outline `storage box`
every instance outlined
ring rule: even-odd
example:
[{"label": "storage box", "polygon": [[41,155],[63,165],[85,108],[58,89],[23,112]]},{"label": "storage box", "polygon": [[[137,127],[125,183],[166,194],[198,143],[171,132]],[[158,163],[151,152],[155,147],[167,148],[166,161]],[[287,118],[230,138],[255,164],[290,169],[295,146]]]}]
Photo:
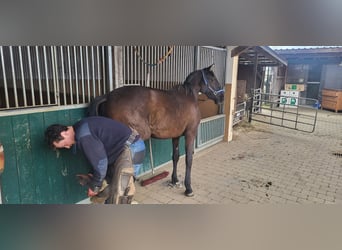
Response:
[{"label": "storage box", "polygon": [[341,111],[342,109],[342,90],[330,89],[323,89],[322,92],[322,102],[321,107],[324,109],[328,109],[333,110],[336,112]]},{"label": "storage box", "polygon": [[290,91],[305,91],[305,85],[303,84],[285,84],[285,90]]}]

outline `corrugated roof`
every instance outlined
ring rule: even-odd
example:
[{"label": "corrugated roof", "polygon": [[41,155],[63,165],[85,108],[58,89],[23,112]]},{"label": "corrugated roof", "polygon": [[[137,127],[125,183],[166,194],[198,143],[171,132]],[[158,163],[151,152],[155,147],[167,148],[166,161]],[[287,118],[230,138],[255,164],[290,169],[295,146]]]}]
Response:
[{"label": "corrugated roof", "polygon": [[278,54],[286,58],[289,63],[299,63],[303,64],[308,63],[312,63],[333,64],[340,63],[342,59],[342,46],[318,46],[313,48],[306,48],[287,49],[273,50]]},{"label": "corrugated roof", "polygon": [[[278,53],[279,52],[281,53],[298,52],[308,53],[331,52],[329,51],[333,52],[337,51],[337,52],[341,51],[342,47],[342,46],[271,46],[272,49]],[[279,49],[275,47],[280,47]],[[280,48],[283,47],[285,48]]]},{"label": "corrugated roof", "polygon": [[234,56],[239,55],[239,64],[246,65],[253,65],[256,61],[258,65],[267,66],[272,66],[287,65],[287,62],[285,58],[284,58],[269,47],[267,46],[237,46],[236,48],[232,50],[231,56]]}]

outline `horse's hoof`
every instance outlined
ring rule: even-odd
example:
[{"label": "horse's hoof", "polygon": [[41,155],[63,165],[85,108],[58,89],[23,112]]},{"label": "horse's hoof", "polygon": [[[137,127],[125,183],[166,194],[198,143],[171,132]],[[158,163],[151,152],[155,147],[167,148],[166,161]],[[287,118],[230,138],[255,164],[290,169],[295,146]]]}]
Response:
[{"label": "horse's hoof", "polygon": [[181,182],[177,182],[175,183],[169,182],[168,185],[169,187],[174,188],[182,188],[182,186]]},{"label": "horse's hoof", "polygon": [[185,195],[188,197],[193,197],[194,195],[194,193],[192,191],[188,193],[189,192],[185,191]]}]

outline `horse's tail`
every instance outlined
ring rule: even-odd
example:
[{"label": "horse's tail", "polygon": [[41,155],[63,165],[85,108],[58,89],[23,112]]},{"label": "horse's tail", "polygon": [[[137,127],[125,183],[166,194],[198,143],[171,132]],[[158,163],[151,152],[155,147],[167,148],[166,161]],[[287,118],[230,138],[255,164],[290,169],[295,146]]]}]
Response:
[{"label": "horse's tail", "polygon": [[101,96],[96,97],[90,102],[88,107],[87,116],[104,116],[104,104],[107,100],[107,96],[106,94]]}]

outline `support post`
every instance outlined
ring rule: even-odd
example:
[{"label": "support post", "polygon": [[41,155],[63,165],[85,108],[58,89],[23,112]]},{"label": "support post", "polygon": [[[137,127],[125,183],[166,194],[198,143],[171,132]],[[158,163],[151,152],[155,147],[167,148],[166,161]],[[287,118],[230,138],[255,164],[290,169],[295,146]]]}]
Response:
[{"label": "support post", "polygon": [[226,117],[225,124],[224,138],[223,139],[224,141],[229,142],[232,140],[233,136],[233,122],[235,107],[236,98],[237,80],[238,66],[239,56],[234,56],[232,61],[231,70],[231,84],[226,84],[225,89],[225,95],[224,108]]}]

